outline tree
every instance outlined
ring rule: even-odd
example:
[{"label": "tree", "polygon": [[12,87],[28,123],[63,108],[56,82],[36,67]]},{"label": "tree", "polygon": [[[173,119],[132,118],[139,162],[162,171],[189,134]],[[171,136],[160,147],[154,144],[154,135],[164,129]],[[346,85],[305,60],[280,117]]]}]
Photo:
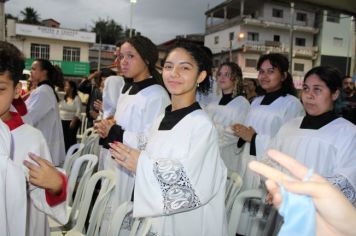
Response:
[{"label": "tree", "polygon": [[23,17],[23,20],[20,22],[31,24],[40,24],[40,19],[39,15],[35,9],[31,7],[26,7],[25,9],[20,12]]},{"label": "tree", "polygon": [[95,23],[94,21],[94,25],[92,28],[92,32],[96,32],[96,42],[99,43],[101,38],[102,43],[107,44],[114,44],[121,39],[125,38],[125,34],[121,25],[117,24],[113,19],[106,19],[106,20],[99,18]]}]

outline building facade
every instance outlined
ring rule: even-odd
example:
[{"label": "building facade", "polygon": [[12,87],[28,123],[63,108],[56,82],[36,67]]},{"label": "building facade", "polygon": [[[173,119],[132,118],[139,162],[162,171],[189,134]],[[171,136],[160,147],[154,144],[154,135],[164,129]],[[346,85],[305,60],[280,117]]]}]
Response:
[{"label": "building facade", "polygon": [[34,25],[19,23],[12,19],[8,19],[6,27],[7,27],[7,31],[6,40],[17,46],[24,54],[26,61],[26,69],[30,69],[33,61],[37,58],[48,59],[54,64],[59,66],[62,70],[65,77],[78,77],[87,76],[90,70],[89,61],[89,48],[95,41],[95,33],[76,30],[59,28],[59,24],[52,24],[57,22],[52,19],[47,20],[47,23],[51,23],[51,27],[40,25]]},{"label": "building facade", "polygon": [[206,12],[206,26],[205,45],[211,48],[214,54],[214,65],[217,66],[221,63],[227,61],[232,61],[237,63],[242,69],[244,78],[257,78],[256,66],[258,59],[262,54],[271,53],[281,53],[288,57],[291,50],[292,52],[291,72],[296,86],[300,89],[304,73],[313,67],[314,61],[318,58],[319,50],[314,41],[319,29],[315,27],[315,13],[303,8],[293,8],[293,14],[290,5],[272,1],[261,1],[253,0],[249,1],[239,0],[227,1],[211,9]]}]

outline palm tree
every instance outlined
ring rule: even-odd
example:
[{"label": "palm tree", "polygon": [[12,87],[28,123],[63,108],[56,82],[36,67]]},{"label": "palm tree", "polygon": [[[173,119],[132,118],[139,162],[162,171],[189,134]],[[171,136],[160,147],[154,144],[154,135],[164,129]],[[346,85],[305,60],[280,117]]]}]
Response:
[{"label": "palm tree", "polygon": [[20,12],[23,17],[22,23],[34,24],[40,24],[40,19],[39,15],[35,9],[31,7],[26,7],[25,9]]}]

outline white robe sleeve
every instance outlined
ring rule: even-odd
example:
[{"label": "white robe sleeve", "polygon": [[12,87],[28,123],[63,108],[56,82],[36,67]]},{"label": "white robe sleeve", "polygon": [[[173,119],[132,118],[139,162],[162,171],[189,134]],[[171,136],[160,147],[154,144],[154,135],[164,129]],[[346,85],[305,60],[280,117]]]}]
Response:
[{"label": "white robe sleeve", "polygon": [[81,102],[79,96],[76,96],[74,99],[74,105],[76,109],[75,116],[76,117],[80,119],[81,117]]},{"label": "white robe sleeve", "polygon": [[186,130],[193,133],[190,140],[191,144],[187,156],[181,159],[172,159],[168,156],[155,160],[150,159],[147,153],[142,152],[139,159],[136,172],[134,210],[134,217],[141,217],[167,215],[192,210],[206,204],[215,196],[222,186],[226,177],[226,168],[220,157],[216,131],[210,123],[197,124],[198,127],[194,127],[192,131]]},{"label": "white robe sleeve", "polygon": [[159,115],[163,113],[165,108],[167,107],[170,102],[166,96],[156,96],[152,98],[143,105],[144,107],[143,113],[140,117],[140,121],[143,125],[143,129],[138,132],[130,131],[125,129],[123,136],[123,142],[128,145],[132,147],[136,147],[143,151],[146,144],[149,133],[155,121]]},{"label": "white robe sleeve", "polygon": [[52,105],[52,99],[48,97],[46,93],[38,88],[37,87],[38,90],[31,93],[30,97],[25,101],[27,107],[28,113],[27,115],[29,116],[32,123],[36,126],[40,120],[44,117],[51,111]]},{"label": "white robe sleeve", "polygon": [[106,118],[114,115],[116,110],[116,106],[121,92],[121,90],[124,84],[124,82],[123,78],[116,76],[111,76],[106,79],[104,83],[103,96],[103,118],[106,119]]},{"label": "white robe sleeve", "polygon": [[27,210],[26,183],[24,174],[21,169],[14,164],[10,159],[10,143],[11,139],[10,132],[5,124],[0,120],[0,193],[0,235],[15,236],[24,236],[26,232],[26,212]]},{"label": "white robe sleeve", "polygon": [[281,124],[276,124],[280,127],[276,127],[276,133],[272,134],[257,134],[255,141],[256,149],[256,156],[259,160],[261,158],[261,154],[262,156],[266,150],[267,146],[268,146],[270,141],[276,134],[281,126],[290,120],[297,117],[306,115],[305,114],[304,109],[300,102],[295,102],[295,99],[292,99],[291,101],[284,105],[289,108],[286,111],[283,115]]},{"label": "white robe sleeve", "polygon": [[[61,224],[65,224],[66,223],[68,219],[67,210],[67,200],[59,204],[52,207],[48,205],[45,194],[45,190],[37,187],[31,184],[29,184],[29,194],[31,199],[33,203],[37,209],[43,212],[52,218],[56,221]],[[46,142],[42,136],[40,143],[38,146],[38,150],[31,150],[33,153],[51,162],[52,162],[49,150]],[[26,159],[29,160],[30,162],[30,159]]]}]

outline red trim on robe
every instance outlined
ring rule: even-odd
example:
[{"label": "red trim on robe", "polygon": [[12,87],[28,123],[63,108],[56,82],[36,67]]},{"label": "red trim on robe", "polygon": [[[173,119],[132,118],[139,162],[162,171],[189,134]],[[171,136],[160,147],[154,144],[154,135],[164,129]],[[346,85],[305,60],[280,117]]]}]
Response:
[{"label": "red trim on robe", "polygon": [[53,207],[65,201],[67,196],[67,189],[68,183],[66,175],[60,172],[60,175],[62,179],[62,188],[60,193],[56,195],[47,190],[45,190],[46,201],[50,207]]},{"label": "red trim on robe", "polygon": [[22,116],[26,115],[28,111],[27,112],[27,107],[24,101],[20,96],[18,99],[13,99],[12,104],[15,108],[19,114],[21,116]]},{"label": "red trim on robe", "polygon": [[11,131],[19,127],[24,124],[24,123],[20,115],[16,112],[10,112],[10,113],[12,117],[11,119],[7,120],[3,120],[4,123],[9,127],[10,131]]}]

